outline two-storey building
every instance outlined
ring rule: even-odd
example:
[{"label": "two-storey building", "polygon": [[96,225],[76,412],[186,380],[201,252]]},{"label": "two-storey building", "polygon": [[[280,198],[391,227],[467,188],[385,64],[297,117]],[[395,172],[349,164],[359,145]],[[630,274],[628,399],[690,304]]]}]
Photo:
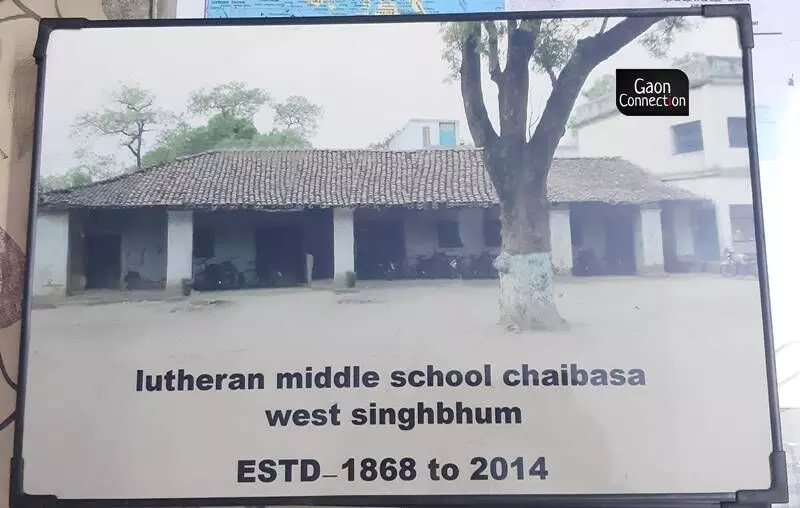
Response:
[{"label": "two-storey building", "polygon": [[678,213],[666,215],[677,224],[665,224],[665,243],[673,243],[679,259],[671,261],[705,262],[718,260],[721,250],[727,247],[753,253],[755,233],[749,170],[742,63],[741,58],[694,55],[676,64],[687,73],[690,81],[690,115],[686,117],[639,117],[632,119],[621,114],[616,108],[614,90],[604,96],[576,107],[573,118],[573,128],[582,157],[619,156],[644,168],[664,181],[711,199],[711,206],[693,211],[693,217]]}]

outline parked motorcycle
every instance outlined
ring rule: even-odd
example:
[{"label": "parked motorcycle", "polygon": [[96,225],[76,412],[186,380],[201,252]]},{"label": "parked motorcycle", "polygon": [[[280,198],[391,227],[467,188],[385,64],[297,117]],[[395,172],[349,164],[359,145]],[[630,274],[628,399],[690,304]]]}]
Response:
[{"label": "parked motorcycle", "polygon": [[229,261],[224,261],[220,263],[211,263],[206,265],[202,270],[197,273],[194,284],[194,289],[202,291],[214,290],[233,289],[240,287],[241,278],[238,269]]},{"label": "parked motorcycle", "polygon": [[724,248],[720,268],[722,275],[729,277],[741,275],[757,275],[757,257],[743,253],[737,252],[730,248]]},{"label": "parked motorcycle", "polygon": [[489,279],[498,277],[498,273],[493,263],[497,256],[487,252],[474,256],[469,256],[462,264],[461,276],[466,279]]},{"label": "parked motorcycle", "polygon": [[395,280],[401,278],[402,274],[401,267],[400,263],[391,261],[384,263],[378,263],[378,270],[381,278],[387,280]]}]

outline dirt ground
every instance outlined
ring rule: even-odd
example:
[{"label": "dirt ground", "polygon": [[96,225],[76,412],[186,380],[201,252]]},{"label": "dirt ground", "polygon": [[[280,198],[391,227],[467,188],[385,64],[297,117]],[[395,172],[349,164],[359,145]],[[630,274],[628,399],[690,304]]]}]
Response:
[{"label": "dirt ground", "polygon": [[[752,354],[762,337],[757,280],[725,278],[713,274],[663,277],[567,278],[558,281],[556,287],[558,307],[571,326],[567,331],[549,333],[535,332],[511,334],[498,325],[498,290],[496,281],[404,281],[359,284],[357,292],[337,294],[327,289],[315,290],[306,288],[196,293],[187,300],[67,305],[32,311],[30,351],[38,366],[57,374],[68,360],[90,347],[98,355],[129,355],[132,361],[156,356],[180,360],[207,355],[236,355],[277,348],[300,356],[330,348],[337,353],[351,348],[354,356],[382,353],[403,355],[418,345],[434,358],[451,361],[459,358],[510,353],[536,340],[536,355],[605,355],[609,345],[626,345],[611,358],[635,357],[638,348],[654,348],[670,355],[686,354],[697,357],[727,354]],[[453,341],[465,348],[456,355],[453,350]]]},{"label": "dirt ground", "polygon": [[[457,400],[473,405],[495,403],[522,405],[531,424],[494,433],[490,427],[452,429],[433,425],[402,435],[395,428],[373,427],[358,433],[327,426],[317,433],[303,433],[301,441],[274,441],[275,453],[311,454],[320,449],[338,457],[356,440],[387,442],[410,454],[428,453],[426,447],[455,442],[473,443],[478,453],[510,453],[533,432],[549,438],[540,444],[543,454],[550,453],[580,478],[611,470],[608,462],[643,465],[649,456],[669,457],[664,463],[691,456],[697,471],[714,471],[737,432],[750,432],[755,438],[738,443],[733,456],[766,456],[771,445],[766,408],[763,342],[757,281],[709,275],[558,280],[557,304],[570,325],[568,331],[511,333],[499,326],[497,281],[398,282],[360,285],[357,292],[340,294],[307,288],[195,294],[188,300],[62,306],[33,310],[25,410],[26,460],[45,479],[70,466],[59,457],[84,457],[85,474],[129,475],[123,460],[112,474],[107,457],[130,457],[131,463],[156,455],[170,467],[182,467],[179,458],[194,454],[222,477],[230,454],[253,449],[252,436],[264,433],[263,408],[328,406],[337,401],[347,410],[378,400],[382,404],[408,405],[418,400]],[[267,380],[274,383],[275,373],[327,366],[339,367],[355,365],[380,372],[382,383],[376,391],[321,392],[314,390],[142,394],[134,390],[138,368],[153,373],[182,368],[194,372],[264,372]],[[643,369],[647,375],[646,389],[583,389],[543,390],[501,387],[501,372],[527,365],[540,369],[556,368],[568,362],[589,368]],[[389,372],[435,366],[441,370],[479,368],[490,363],[498,381],[491,388],[471,389],[393,390],[388,387]],[[754,409],[737,413],[737,429],[720,426],[739,403]],[[632,482],[641,468],[632,466],[613,481]],[[159,483],[149,471],[137,471],[139,482]],[[223,424],[228,431],[213,445],[207,439]],[[71,432],[92,437],[74,442],[57,437]],[[175,429],[190,429],[195,437],[182,439]],[[211,491],[209,486],[196,485],[197,496]],[[52,432],[53,419],[58,420],[59,433]],[[597,476],[598,486],[611,481]],[[59,480],[68,489],[69,476]]]},{"label": "dirt ground", "polygon": [[[170,330],[181,329],[180,337],[188,338],[193,330],[201,333],[211,323],[216,332],[232,340],[234,335],[268,328],[271,332],[313,338],[324,332],[328,336],[402,334],[406,340],[423,339],[445,334],[502,336],[507,334],[497,324],[497,281],[396,281],[361,283],[356,291],[344,293],[304,288],[195,293],[185,300],[104,303],[105,297],[88,298],[84,304],[74,302],[54,308],[34,309],[32,316],[32,351],[66,347],[72,342],[120,340],[125,337],[133,338],[143,346],[152,341],[163,343]],[[660,277],[565,278],[557,281],[556,291],[559,310],[571,325],[569,331],[550,334],[529,332],[538,336],[626,334],[671,335],[683,332],[722,335],[732,342],[761,334],[758,285],[755,279],[722,278],[713,274]]]}]

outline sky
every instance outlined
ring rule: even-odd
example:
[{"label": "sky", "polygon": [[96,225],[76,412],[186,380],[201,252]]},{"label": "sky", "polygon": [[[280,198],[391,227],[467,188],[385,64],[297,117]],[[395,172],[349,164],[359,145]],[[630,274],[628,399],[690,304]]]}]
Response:
[{"label": "sky", "polygon": [[[242,81],[249,86],[263,88],[279,100],[298,93],[324,108],[314,145],[323,148],[360,148],[381,140],[412,118],[450,118],[461,121],[461,137],[470,143],[458,82],[446,82],[448,67],[441,57],[443,46],[437,22],[388,25],[333,25],[310,27],[231,27],[141,28],[64,30],[52,33],[48,47],[42,146],[42,174],[58,174],[75,165],[74,152],[81,142],[69,134],[78,115],[104,107],[108,94],[120,83],[134,83],[153,91],[161,108],[182,112],[191,91],[230,81]],[[726,19],[697,20],[699,28],[678,37],[667,60],[657,61],[638,44],[629,45],[596,69],[589,81],[618,67],[660,67],[689,51],[723,55],[740,55],[733,22]],[[538,76],[533,80],[533,105],[539,112],[550,91],[548,79]],[[120,159],[130,163],[131,157],[116,141],[106,140],[86,146],[98,152],[118,152]],[[486,76],[484,90],[488,109],[496,119],[497,106],[496,89]],[[261,131],[271,127],[271,114],[267,108],[255,118]]]}]

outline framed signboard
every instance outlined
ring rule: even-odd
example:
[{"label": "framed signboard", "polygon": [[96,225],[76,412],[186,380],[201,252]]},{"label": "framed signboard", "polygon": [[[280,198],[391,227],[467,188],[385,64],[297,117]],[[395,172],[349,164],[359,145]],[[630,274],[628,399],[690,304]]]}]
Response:
[{"label": "framed signboard", "polygon": [[762,223],[752,83],[752,24],[748,5],[717,7],[460,14],[135,21],[42,20],[35,56],[40,66],[28,271],[13,482],[14,506],[72,504],[163,506],[312,504],[375,506],[507,503],[590,506],[720,504],[765,505],[786,498],[786,471],[779,426]]}]

